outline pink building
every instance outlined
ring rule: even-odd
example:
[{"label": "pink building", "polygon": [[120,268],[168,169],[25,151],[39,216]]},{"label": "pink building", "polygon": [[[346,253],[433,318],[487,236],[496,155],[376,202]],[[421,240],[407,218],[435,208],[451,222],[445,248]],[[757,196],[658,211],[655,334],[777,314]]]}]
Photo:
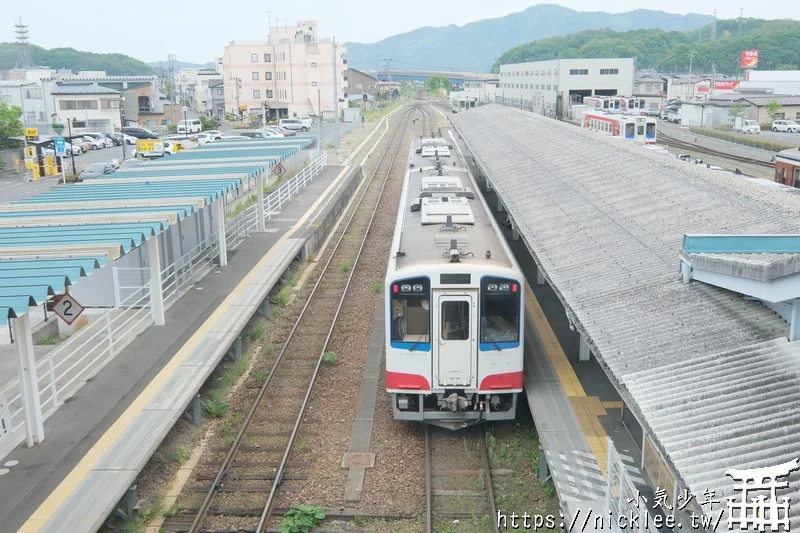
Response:
[{"label": "pink building", "polygon": [[322,112],[332,113],[336,106],[340,110],[346,108],[348,88],[346,73],[345,46],[335,45],[335,64],[337,83],[338,106],[334,105],[334,81],[333,76],[334,46],[331,40],[317,40],[317,21],[299,21],[297,26],[273,26],[267,42],[234,41],[226,46],[222,58],[222,68],[225,97],[225,112],[260,116],[266,104],[270,118],[278,118],[311,115],[318,115]]}]

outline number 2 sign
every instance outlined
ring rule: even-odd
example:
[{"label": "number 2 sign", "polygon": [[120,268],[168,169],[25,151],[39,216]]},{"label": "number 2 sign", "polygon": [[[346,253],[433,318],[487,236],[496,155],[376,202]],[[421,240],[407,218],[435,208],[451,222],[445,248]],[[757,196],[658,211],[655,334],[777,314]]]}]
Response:
[{"label": "number 2 sign", "polygon": [[52,309],[61,319],[65,321],[67,325],[71,325],[78,317],[83,312],[84,308],[69,294],[64,294],[54,305]]}]

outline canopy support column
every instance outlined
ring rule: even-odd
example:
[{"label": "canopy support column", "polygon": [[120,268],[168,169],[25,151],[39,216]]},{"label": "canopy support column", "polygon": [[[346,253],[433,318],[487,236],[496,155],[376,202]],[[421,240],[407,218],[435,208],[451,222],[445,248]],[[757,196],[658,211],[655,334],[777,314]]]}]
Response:
[{"label": "canopy support column", "polygon": [[147,248],[150,273],[150,299],[152,318],[156,326],[163,326],[165,323],[165,316],[161,275],[161,263],[159,238],[157,234],[147,241]]},{"label": "canopy support column", "polygon": [[25,420],[26,436],[26,445],[31,448],[35,443],[41,443],[44,439],[43,421],[38,386],[38,379],[35,362],[33,341],[29,316],[27,313],[21,317],[11,319],[11,324],[16,333],[15,351],[17,358],[17,364],[20,383],[20,392]]},{"label": "canopy support column", "polygon": [[264,189],[264,172],[260,172],[257,177],[257,212],[258,220],[257,231],[265,231]]},{"label": "canopy support column", "polygon": [[219,263],[220,267],[225,267],[227,264],[227,244],[226,240],[225,217],[224,197],[220,196],[216,203],[216,212],[215,217],[217,220],[217,225],[219,244]]}]

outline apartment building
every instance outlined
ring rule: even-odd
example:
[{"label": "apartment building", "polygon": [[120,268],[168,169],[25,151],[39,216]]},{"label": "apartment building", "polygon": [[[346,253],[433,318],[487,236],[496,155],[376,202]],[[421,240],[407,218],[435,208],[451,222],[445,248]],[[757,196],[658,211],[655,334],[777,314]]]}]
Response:
[{"label": "apartment building", "polygon": [[[265,42],[234,41],[226,46],[222,58],[222,68],[226,112],[242,115],[260,115],[266,105],[270,118],[316,115],[336,109],[340,111],[347,107],[348,87],[346,71],[345,47],[334,43],[329,39],[318,40],[316,21],[299,21],[296,26],[274,26],[270,28],[269,39]],[[336,76],[337,96],[338,102],[334,102],[334,71]]]},{"label": "apartment building", "polygon": [[200,113],[208,115],[213,109],[213,94],[212,87],[222,80],[222,74],[213,69],[207,68],[185,68],[180,70],[178,77],[178,88],[182,104]]},{"label": "apartment building", "polygon": [[87,132],[109,132],[118,131],[121,126],[121,116],[122,92],[94,84],[60,84],[51,91],[55,106],[54,122],[62,124],[70,123],[72,135]]},{"label": "apartment building", "polygon": [[565,112],[571,103],[580,103],[585,96],[629,96],[633,94],[634,72],[634,58],[598,58],[596,59],[561,59],[501,65],[499,74],[500,84],[497,90],[497,99],[509,105],[516,105],[546,114],[560,114]]}]

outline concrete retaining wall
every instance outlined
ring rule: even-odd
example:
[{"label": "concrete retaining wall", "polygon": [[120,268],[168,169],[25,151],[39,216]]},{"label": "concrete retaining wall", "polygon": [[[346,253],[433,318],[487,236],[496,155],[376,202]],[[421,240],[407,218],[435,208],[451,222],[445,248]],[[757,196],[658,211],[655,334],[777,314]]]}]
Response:
[{"label": "concrete retaining wall", "polygon": [[307,239],[301,253],[302,260],[317,253],[341,214],[356,191],[363,175],[362,167],[358,166],[352,168],[342,181],[338,189],[325,204],[319,215],[302,236]]}]

